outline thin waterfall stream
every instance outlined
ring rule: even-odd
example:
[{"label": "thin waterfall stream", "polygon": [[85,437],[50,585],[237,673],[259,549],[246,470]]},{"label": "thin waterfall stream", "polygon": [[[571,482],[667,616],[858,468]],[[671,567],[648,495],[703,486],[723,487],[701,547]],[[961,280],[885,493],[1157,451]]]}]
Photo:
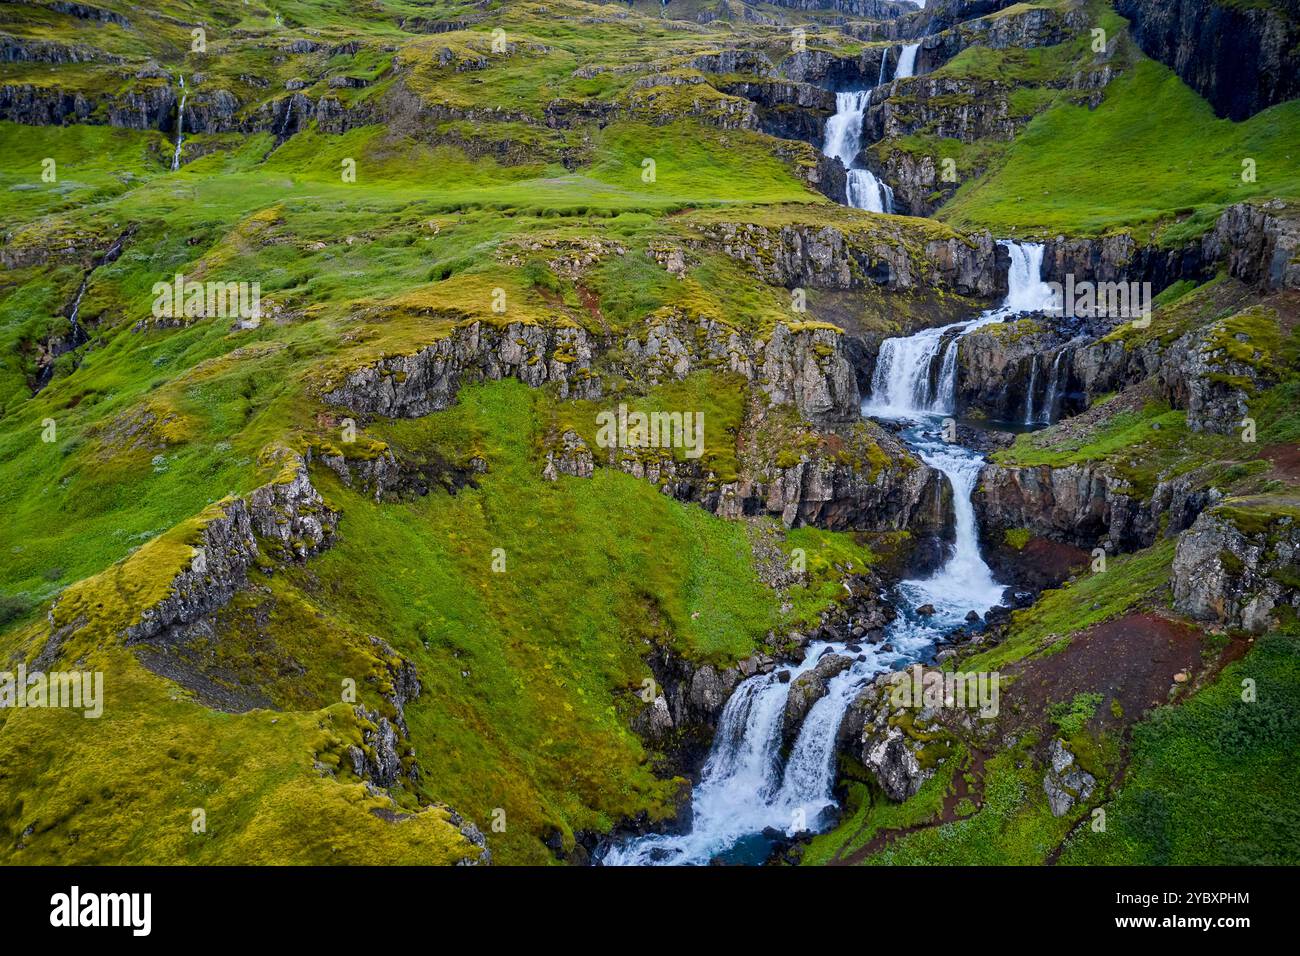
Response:
[{"label": "thin waterfall stream", "polygon": [[182,75],[179,79],[181,93],[177,111],[177,134],[171,168],[174,172],[179,169],[182,146],[184,139],[183,135],[184,125],[184,111],[186,99],[186,93],[184,77]]},{"label": "thin waterfall stream", "polygon": [[[896,420],[904,425],[898,435],[926,464],[945,474],[953,490],[954,543],[944,564],[930,576],[900,581],[890,594],[899,614],[887,628],[885,642],[847,651],[848,642],[820,641],[808,644],[803,661],[748,678],[738,685],[722,710],[713,744],[692,794],[691,828],[683,833],[649,834],[599,848],[597,858],[604,865],[706,865],[716,858],[731,863],[762,863],[771,851],[773,830],[786,835],[824,829],[833,820],[836,740],[842,720],[858,693],[878,674],[932,658],[937,642],[965,622],[970,611],[981,615],[1000,603],[1007,586],[996,581],[980,552],[976,519],[971,497],[984,461],[980,454],[944,439],[943,419],[955,411],[956,344],[968,331],[1015,314],[1049,307],[1051,290],[1041,279],[1042,245],[1002,242],[1011,258],[1005,302],[966,321],[882,342],[870,394],[861,407],[865,416]],[[786,759],[781,758],[783,711],[791,683],[828,653],[849,654],[856,662],[828,682],[828,692],[810,708]],[[929,603],[935,613],[922,616],[915,610]]]}]

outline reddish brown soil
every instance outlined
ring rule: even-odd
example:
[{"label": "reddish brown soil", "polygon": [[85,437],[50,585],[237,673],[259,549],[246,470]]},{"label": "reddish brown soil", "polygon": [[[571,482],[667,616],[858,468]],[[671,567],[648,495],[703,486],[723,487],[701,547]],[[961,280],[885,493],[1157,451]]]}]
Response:
[{"label": "reddish brown soil", "polygon": [[1273,467],[1268,477],[1295,483],[1300,483],[1300,445],[1288,443],[1277,443],[1260,448],[1260,457],[1268,460],[1272,463]]},{"label": "reddish brown soil", "polygon": [[575,286],[575,291],[581,303],[592,319],[599,323],[608,331],[608,326],[600,309],[600,298],[598,294],[586,285],[577,282]]},{"label": "reddish brown soil", "polygon": [[1040,537],[1031,537],[1023,549],[1018,550],[1004,543],[987,554],[1004,580],[1009,578],[1032,588],[1041,589],[1057,587],[1091,561],[1090,553],[1080,548]]},{"label": "reddish brown soil", "polygon": [[[1150,613],[1133,613],[1095,626],[1073,637],[1064,650],[1018,662],[1007,668],[1006,675],[1017,678],[1003,691],[1002,714],[1015,713],[1015,725],[1042,724],[1051,702],[1069,701],[1079,693],[1099,693],[1104,698],[1096,713],[1100,722],[1112,725],[1130,725],[1153,707],[1168,702],[1175,675],[1183,671],[1193,675],[1200,669],[1204,632],[1187,624],[1166,619]],[[1110,704],[1117,699],[1122,709],[1122,717],[1114,717]]]}]

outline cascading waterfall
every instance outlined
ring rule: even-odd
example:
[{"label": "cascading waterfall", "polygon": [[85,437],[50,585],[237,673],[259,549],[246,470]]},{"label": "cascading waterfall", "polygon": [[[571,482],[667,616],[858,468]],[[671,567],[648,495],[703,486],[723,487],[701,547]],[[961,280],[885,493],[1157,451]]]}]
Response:
[{"label": "cascading waterfall", "polygon": [[[1043,247],[1003,242],[1011,255],[1007,297],[1003,304],[967,322],[885,341],[864,414],[904,420],[901,437],[925,462],[946,475],[953,489],[954,545],[944,565],[931,576],[901,582],[893,593],[899,614],[886,631],[886,642],[849,651],[843,642],[818,642],[807,646],[804,662],[748,678],[737,687],[723,709],[713,744],[692,797],[691,827],[687,833],[646,835],[598,849],[597,859],[605,865],[705,865],[718,856],[730,862],[762,863],[772,846],[764,831],[787,833],[821,829],[834,802],[836,738],[846,711],[863,687],[880,672],[897,670],[930,656],[937,641],[964,623],[968,612],[983,613],[1001,601],[1005,586],[997,583],[979,551],[977,525],[971,496],[984,460],[977,453],[944,439],[940,416],[951,412],[955,377],[955,346],[960,334],[1013,313],[1050,305],[1051,290],[1039,278]],[[828,682],[828,692],[809,709],[787,758],[781,759],[782,723],[790,684],[830,652],[855,656],[855,663]],[[941,348],[944,353],[936,396],[915,386],[935,363]],[[881,364],[888,352],[895,367],[881,375]],[[933,615],[918,615],[915,608],[933,604]]]},{"label": "cascading waterfall", "polygon": [[916,412],[950,414],[956,409],[956,372],[958,343],[961,337],[982,326],[1001,321],[1010,315],[1023,312],[1041,312],[1053,307],[1052,288],[1040,279],[1043,254],[1043,245],[1002,241],[1001,245],[1008,250],[1011,260],[1008,276],[1008,294],[1000,306],[982,313],[973,319],[921,331],[911,336],[887,339],[882,343],[873,374],[871,393],[873,413],[885,417],[903,417]]},{"label": "cascading waterfall", "polygon": [[915,61],[920,42],[904,45],[900,53],[898,64],[895,74],[894,79],[906,78],[914,76]]},{"label": "cascading waterfall", "polygon": [[177,112],[177,133],[171,169],[175,171],[179,169],[181,152],[183,140],[183,123],[186,95],[184,79],[181,75],[180,80],[181,95]]},{"label": "cascading waterfall", "polygon": [[841,160],[847,171],[847,206],[874,212],[888,212],[892,207],[892,190],[883,184],[868,170],[856,165],[864,114],[870,101],[870,90],[836,92],[836,113],[827,120],[822,154]]},{"label": "cascading waterfall", "polygon": [[[864,116],[870,102],[872,90],[836,92],[836,112],[826,122],[823,145],[823,154],[840,160],[847,172],[846,201],[850,207],[878,213],[893,212],[893,191],[870,171],[857,165],[856,158],[859,150]],[[883,84],[888,56],[888,48],[883,49],[877,87]]]}]

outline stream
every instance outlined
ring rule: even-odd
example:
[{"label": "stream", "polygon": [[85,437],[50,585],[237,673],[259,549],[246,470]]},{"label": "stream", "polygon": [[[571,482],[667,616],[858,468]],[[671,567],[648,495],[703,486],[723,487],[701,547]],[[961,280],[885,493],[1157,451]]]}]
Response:
[{"label": "stream", "polygon": [[[998,583],[981,555],[971,495],[983,464],[982,455],[943,438],[943,420],[954,411],[957,343],[965,333],[1016,313],[1050,306],[1050,288],[1040,280],[1042,246],[1003,242],[1011,256],[1007,296],[1003,303],[966,321],[883,341],[870,392],[861,409],[864,416],[900,422],[899,437],[927,464],[943,473],[953,489],[954,542],[944,564],[932,575],[898,582],[889,596],[898,613],[879,645],[858,644],[849,652],[846,642],[810,642],[803,663],[784,665],[740,683],[724,707],[712,746],[692,795],[692,820],[688,832],[646,835],[600,848],[596,856],[603,865],[706,865],[715,859],[727,863],[760,864],[769,856],[778,836],[825,829],[834,820],[835,740],[847,709],[864,686],[878,674],[932,659],[937,642],[963,624],[971,611],[981,615],[1000,603],[1007,585]],[[854,665],[828,681],[828,693],[811,707],[787,758],[781,758],[782,724],[790,683],[828,652],[856,657]],[[932,603],[933,615],[918,615],[915,608]]]}]

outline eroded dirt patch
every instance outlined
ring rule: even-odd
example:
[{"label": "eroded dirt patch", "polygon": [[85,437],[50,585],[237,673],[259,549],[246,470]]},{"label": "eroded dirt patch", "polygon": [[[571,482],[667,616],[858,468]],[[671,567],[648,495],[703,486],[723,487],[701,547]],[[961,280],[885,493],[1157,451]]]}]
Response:
[{"label": "eroded dirt patch", "polygon": [[[1044,723],[1051,703],[1070,700],[1082,693],[1102,694],[1103,700],[1097,711],[1097,720],[1112,727],[1130,725],[1151,709],[1167,702],[1177,674],[1187,674],[1189,678],[1200,669],[1207,636],[1201,629],[1150,613],[1133,613],[1095,626],[1073,637],[1063,649],[1011,664],[1003,675],[1015,679],[1003,692],[1002,711],[1013,714],[1013,725],[1022,726]],[[1112,708],[1113,700],[1120,704],[1119,715]]]}]

